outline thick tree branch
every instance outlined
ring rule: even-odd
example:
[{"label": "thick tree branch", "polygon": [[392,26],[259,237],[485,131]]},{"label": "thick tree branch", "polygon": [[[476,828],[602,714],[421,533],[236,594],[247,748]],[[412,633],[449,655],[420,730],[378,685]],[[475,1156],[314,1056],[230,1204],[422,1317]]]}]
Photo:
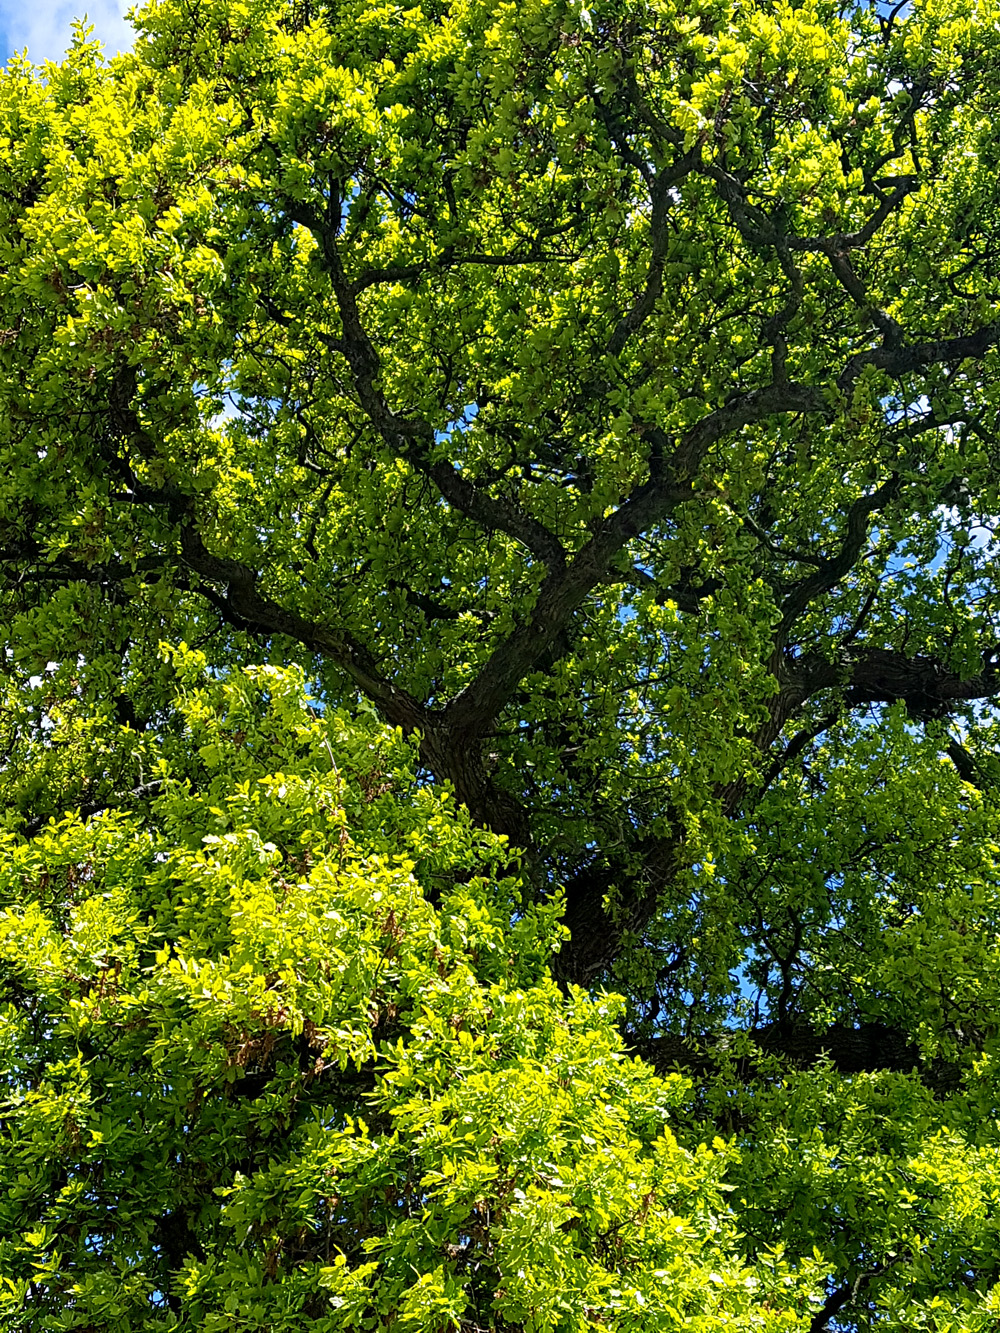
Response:
[{"label": "thick tree branch", "polygon": [[913,344],[902,344],[859,352],[850,358],[837,380],[837,384],[842,393],[849,396],[859,375],[866,366],[871,366],[894,378],[935,365],[953,365],[963,360],[981,358],[1000,341],[1000,320],[994,320],[971,334]]},{"label": "thick tree branch", "polygon": [[[609,974],[627,936],[640,937],[662,898],[663,892],[682,867],[681,839],[669,836],[647,837],[637,846],[622,850],[619,855],[584,867],[564,885],[566,907],[563,920],[571,935],[553,962],[553,970],[557,978],[586,986]],[[620,890],[616,911],[609,913],[605,905],[606,896],[614,889]]]},{"label": "thick tree branch", "polygon": [[650,192],[651,206],[649,225],[651,240],[650,258],[645,282],[642,290],[630,309],[619,321],[608,343],[607,352],[613,356],[619,356],[630,337],[639,329],[652,312],[662,292],[663,282],[663,270],[667,249],[666,217],[672,188],[691,167],[687,166],[684,170],[662,174],[652,183]]},{"label": "thick tree branch", "polygon": [[772,374],[775,382],[787,381],[787,343],[785,335],[792,320],[800,309],[804,288],[804,281],[801,271],[792,261],[787,247],[780,242],[776,247],[778,258],[789,284],[789,293],[782,307],[766,322],[762,332],[762,340],[772,346]]},{"label": "thick tree branch", "polygon": [[736,176],[717,163],[711,162],[702,165],[701,172],[714,182],[718,194],[728,208],[731,217],[744,240],[754,246],[775,247],[779,245],[797,253],[821,253],[831,257],[844,255],[867,244],[919,183],[915,176],[900,176],[891,194],[884,196],[865,224],[854,233],[840,233],[829,236],[802,236],[788,231],[773,217],[749,201],[743,184]]},{"label": "thick tree branch", "polygon": [[494,497],[465,476],[450,462],[439,456],[433,426],[426,421],[399,416],[391,411],[377,383],[381,360],[363,325],[353,286],[345,272],[338,247],[335,220],[321,218],[297,201],[286,201],[290,216],[313,233],[321,247],[324,263],[338,306],[344,335],[336,344],[348,362],[362,409],[393,453],[408,460],[433,482],[449,504],[486,531],[502,531],[516,540],[551,569],[563,568],[566,554],[557,537],[525,510],[507,499]]},{"label": "thick tree branch", "polygon": [[840,549],[835,556],[822,560],[815,572],[798,583],[786,597],[781,608],[782,614],[776,638],[779,646],[783,644],[793,624],[807,607],[816,599],[832,589],[854,566],[868,538],[869,520],[872,514],[883,510],[899,494],[900,480],[895,474],[875,491],[854,501],[848,512],[845,532]]},{"label": "thick tree branch", "polygon": [[[930,657],[908,657],[900,651],[851,646],[832,660],[815,653],[796,659],[778,654],[774,668],[781,687],[769,723],[755,739],[761,750],[769,746],[808,699],[825,690],[840,690],[850,708],[870,703],[903,702],[914,717],[943,717],[961,703],[1000,696],[1000,652],[985,652],[982,671],[966,679]],[[639,841],[614,861],[585,867],[566,884],[566,923],[573,937],[555,963],[557,974],[585,985],[606,974],[613,964],[627,935],[640,936],[662,898],[663,892],[684,865],[682,834]],[[741,779],[714,793],[728,816],[737,814],[750,785]],[[616,915],[608,913],[603,903],[610,889],[629,885]],[[767,775],[770,782],[792,755],[786,752]],[[801,735],[800,748],[809,742],[808,728]],[[832,712],[825,721],[828,726],[838,714]],[[794,737],[789,747],[794,750],[799,739]]]},{"label": "thick tree branch", "polygon": [[427,717],[423,706],[379,671],[372,656],[346,631],[334,631],[287,610],[258,591],[259,575],[243,563],[209,552],[196,526],[193,514],[189,512],[181,527],[181,554],[184,565],[204,578],[225,588],[225,605],[243,626],[248,625],[268,633],[286,635],[300,642],[309,649],[329,656],[340,665],[369,698],[378,704],[387,720],[411,732],[420,729]]},{"label": "thick tree branch", "polygon": [[[1000,664],[996,648],[984,651],[981,671],[968,678],[949,669],[937,659],[920,655],[908,658],[902,652],[868,647],[849,650],[846,666],[846,674],[841,683],[851,704],[904,702],[915,716],[924,717],[943,716],[958,705],[982,699],[994,699],[1000,692]],[[825,673],[814,662],[813,669],[817,683]]]},{"label": "thick tree branch", "polygon": [[[851,250],[861,248],[872,240],[878,230],[920,184],[918,177],[911,175],[902,175],[896,178],[892,192],[883,196],[878,206],[864,225],[854,233],[843,233],[830,237],[788,237],[789,247],[799,251],[818,251],[822,253],[846,256]],[[893,157],[898,156],[902,150],[898,147]]]},{"label": "thick tree branch", "polygon": [[829,658],[813,652],[797,659],[784,657],[779,670],[784,689],[796,705],[785,712],[783,720],[787,720],[805,700],[824,690],[840,689],[850,707],[873,703],[904,703],[913,716],[922,718],[943,717],[959,705],[1000,696],[1000,654],[995,646],[983,652],[981,671],[965,678],[937,659],[926,655],[907,656],[902,650],[862,646],[852,646]]},{"label": "thick tree branch", "polygon": [[859,1297],[863,1288],[903,1260],[900,1256],[887,1263],[878,1264],[873,1268],[859,1273],[850,1281],[835,1289],[827,1298],[810,1322],[810,1333],[828,1333],[832,1319]]},{"label": "thick tree branch", "polygon": [[398,264],[375,268],[364,269],[350,284],[351,292],[355,297],[374,285],[404,283],[425,277],[429,271],[439,271],[467,267],[481,267],[493,269],[503,269],[533,264],[566,263],[568,255],[545,252],[543,248],[544,241],[553,239],[570,228],[574,223],[559,228],[541,229],[524,253],[491,254],[480,252],[456,253],[453,246],[437,257],[417,264]]},{"label": "thick tree branch", "polygon": [[[478,821],[508,835],[517,846],[530,847],[531,831],[521,804],[498,789],[487,772],[478,740],[457,734],[381,670],[374,656],[345,630],[335,629],[290,611],[260,591],[261,574],[240,561],[212,552],[201,535],[195,500],[173,485],[153,487],[138,481],[126,460],[117,455],[112,465],[129,489],[117,501],[164,510],[178,534],[179,552],[167,551],[135,562],[108,562],[92,565],[65,559],[41,566],[41,549],[32,537],[21,539],[6,553],[20,564],[36,563],[35,579],[96,584],[121,583],[140,574],[191,574],[203,582],[199,590],[223,620],[239,630],[266,635],[284,635],[336,663],[375,705],[386,720],[420,737],[420,757],[440,779],[453,781],[458,796]],[[148,443],[142,427],[129,395],[136,391],[135,377],[117,376],[114,387],[113,426],[123,444],[146,451]]]},{"label": "thick tree branch", "polygon": [[897,347],[902,340],[902,330],[898,322],[871,301],[863,284],[855,271],[850,259],[849,246],[837,244],[841,238],[836,238],[836,242],[823,249],[837,278],[859,308],[866,310],[870,319],[882,335],[886,347]]},{"label": "thick tree branch", "polygon": [[761,791],[767,791],[771,784],[806,748],[810,743],[837,722],[838,714],[833,712],[826,714],[813,725],[802,729],[796,733],[776,757],[764,774],[758,786]]},{"label": "thick tree branch", "polygon": [[[166,508],[179,533],[180,565],[224,591],[211,599],[217,610],[237,628],[287,636],[336,661],[361,690],[379,706],[386,720],[411,732],[422,730],[426,722],[426,709],[378,669],[375,659],[348,632],[323,626],[286,609],[259,591],[259,574],[241,562],[211,552],[199,531],[195,502],[174,486],[151,487],[138,482],[127,463],[119,458],[117,470],[130,485],[129,502]],[[134,371],[118,369],[113,379],[110,396],[111,416],[120,438],[146,455],[151,443],[132,401],[137,387]],[[177,561],[166,555],[162,559],[163,568]],[[134,574],[123,562],[122,578]],[[93,581],[94,573],[85,576],[86,581]]]},{"label": "thick tree branch", "polygon": [[225,587],[224,598],[213,600],[222,613],[229,616],[237,627],[290,636],[311,650],[326,655],[341,666],[387,720],[410,734],[419,733],[421,759],[439,779],[452,781],[459,799],[478,822],[508,836],[514,844],[530,850],[531,832],[524,809],[517,800],[502,792],[491,779],[483,760],[480,739],[457,732],[380,671],[372,657],[349,633],[329,630],[288,611],[257,591],[257,574],[241,563],[211,554],[190,521],[182,529],[182,550],[185,564],[206,579]]},{"label": "thick tree branch", "polygon": [[713,411],[683,434],[671,458],[665,463],[661,478],[651,479],[600,524],[593,537],[562,571],[550,573],[541,589],[533,611],[494,652],[473,681],[444,710],[448,725],[468,735],[483,734],[510,698],[522,678],[549,647],[592,590],[604,580],[616,555],[634,538],[669,516],[678,504],[691,498],[691,488],[701,463],[712,444],[733,431],[776,414],[826,410],[821,390],[789,382],[754,390]]},{"label": "thick tree branch", "polygon": [[963,781],[982,791],[988,790],[992,785],[986,775],[966,748],[953,739],[948,744],[946,752],[954,765],[956,770]]},{"label": "thick tree branch", "polygon": [[[820,1032],[806,1026],[772,1024],[748,1034],[763,1057],[781,1057],[797,1067],[810,1067],[822,1058],[828,1058],[841,1073],[852,1074],[882,1070],[906,1073],[921,1068],[919,1049],[901,1029],[881,1024],[869,1023],[853,1028],[838,1024]],[[721,1064],[731,1060],[734,1040],[742,1041],[743,1033],[703,1041],[670,1035],[657,1036],[641,1045],[641,1053],[661,1074],[678,1067],[701,1076],[715,1072]],[[743,1077],[749,1079],[760,1074],[753,1057],[738,1057],[738,1067]]]}]

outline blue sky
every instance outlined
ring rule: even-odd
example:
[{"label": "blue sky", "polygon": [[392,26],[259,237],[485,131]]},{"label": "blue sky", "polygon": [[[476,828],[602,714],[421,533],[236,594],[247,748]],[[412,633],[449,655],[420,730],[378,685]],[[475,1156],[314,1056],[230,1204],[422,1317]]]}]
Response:
[{"label": "blue sky", "polygon": [[48,59],[59,59],[68,45],[72,20],[85,14],[95,29],[95,35],[105,43],[108,55],[131,45],[131,30],[123,15],[131,5],[131,0],[0,0],[0,57],[5,62],[13,51],[28,48],[29,57],[36,63]]}]

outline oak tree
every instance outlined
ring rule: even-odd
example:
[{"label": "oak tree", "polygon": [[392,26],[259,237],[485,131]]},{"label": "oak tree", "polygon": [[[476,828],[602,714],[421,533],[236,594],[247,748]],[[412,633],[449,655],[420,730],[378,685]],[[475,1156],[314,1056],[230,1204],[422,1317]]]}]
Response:
[{"label": "oak tree", "polygon": [[11,1197],[0,1217],[0,1298],[16,1328],[714,1328],[990,1328],[1000,1310],[997,1084],[1000,902],[997,515],[1000,504],[1000,13],[991,0],[884,5],[656,0],[432,0],[411,10],[367,0],[152,0],[137,11],[135,50],[106,63],[82,26],[61,65],[12,60],[0,79],[0,618],[4,626],[4,1126]]}]

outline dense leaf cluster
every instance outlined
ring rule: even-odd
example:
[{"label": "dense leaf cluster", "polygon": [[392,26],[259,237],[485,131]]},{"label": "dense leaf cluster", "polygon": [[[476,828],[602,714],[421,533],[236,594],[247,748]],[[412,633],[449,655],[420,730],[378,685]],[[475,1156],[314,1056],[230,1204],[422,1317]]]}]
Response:
[{"label": "dense leaf cluster", "polygon": [[611,1317],[619,1328],[670,1328],[686,1318],[709,1330],[756,1310],[765,1329],[791,1328],[811,1289],[778,1259],[742,1261],[721,1179],[734,1152],[724,1142],[683,1148],[676,1134],[690,1085],[677,1074],[662,1079],[623,1050],[613,997],[561,996],[546,967],[561,934],[555,911],[525,908],[517,880],[496,874],[510,854],[502,839],[475,829],[450,797],[413,784],[410,748],[380,727],[312,713],[295,673],[263,668],[218,684],[199,679],[205,661],[186,651],[173,655],[188,740],[209,767],[196,791],[163,760],[150,817],[66,818],[28,843],[6,839],[3,896],[30,904],[0,914],[4,1091],[0,1161],[0,1308],[7,1329],[308,1329],[580,1326]]}]

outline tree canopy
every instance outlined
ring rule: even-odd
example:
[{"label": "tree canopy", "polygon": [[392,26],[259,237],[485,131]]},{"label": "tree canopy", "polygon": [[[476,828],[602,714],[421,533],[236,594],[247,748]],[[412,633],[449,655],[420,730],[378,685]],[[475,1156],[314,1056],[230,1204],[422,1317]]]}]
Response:
[{"label": "tree canopy", "polygon": [[81,25],[62,64],[10,60],[0,79],[0,622],[4,628],[0,852],[0,1317],[14,1330],[430,1330],[992,1329],[1000,1316],[1000,443],[1000,11],[991,0],[878,5],[721,0],[432,0],[410,9],[369,0],[152,0],[137,10],[135,50],[108,63]]}]

